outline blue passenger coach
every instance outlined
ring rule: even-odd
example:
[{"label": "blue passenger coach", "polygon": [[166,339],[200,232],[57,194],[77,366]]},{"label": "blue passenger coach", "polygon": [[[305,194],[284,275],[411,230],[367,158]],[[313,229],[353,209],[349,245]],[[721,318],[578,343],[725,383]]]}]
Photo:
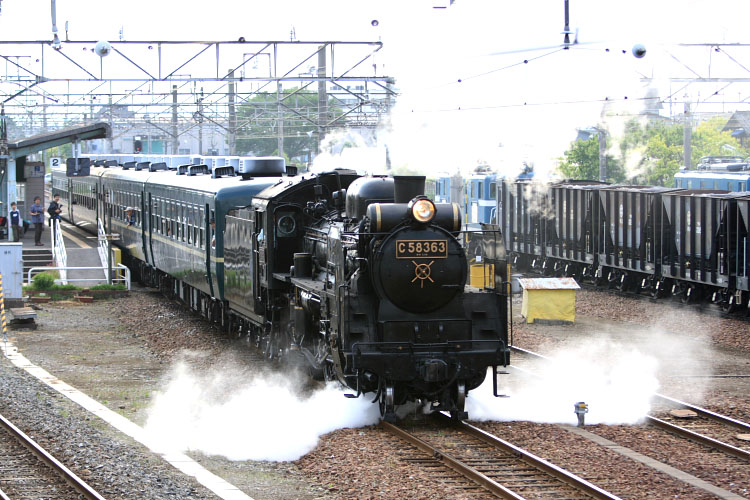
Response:
[{"label": "blue passenger coach", "polygon": [[674,187],[693,190],[723,190],[733,192],[743,192],[750,191],[750,171],[724,171],[689,170],[678,172],[674,177]]}]

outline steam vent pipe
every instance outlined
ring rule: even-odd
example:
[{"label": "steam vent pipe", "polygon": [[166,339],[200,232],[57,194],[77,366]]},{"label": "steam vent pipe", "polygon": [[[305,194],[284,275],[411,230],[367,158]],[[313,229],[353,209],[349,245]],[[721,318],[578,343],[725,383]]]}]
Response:
[{"label": "steam vent pipe", "polygon": [[395,203],[407,203],[417,196],[424,194],[425,186],[425,176],[394,176],[394,199]]}]

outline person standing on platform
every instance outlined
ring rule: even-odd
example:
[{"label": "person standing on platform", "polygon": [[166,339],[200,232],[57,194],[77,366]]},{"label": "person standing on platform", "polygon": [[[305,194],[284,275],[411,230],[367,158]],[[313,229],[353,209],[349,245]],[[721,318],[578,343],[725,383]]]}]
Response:
[{"label": "person standing on platform", "polygon": [[[60,199],[60,194],[55,194],[47,209],[50,219],[50,224],[55,231],[60,222],[61,215],[63,205],[59,203]],[[57,227],[55,224],[54,220],[58,221]]]},{"label": "person standing on platform", "polygon": [[22,224],[20,211],[17,208],[16,202],[11,202],[11,209],[9,213],[10,226],[13,232],[13,241],[17,242],[20,240],[22,228]]},{"label": "person standing on platform", "polygon": [[43,243],[41,241],[41,237],[43,229],[44,221],[43,212],[44,208],[41,204],[41,199],[38,195],[34,198],[34,202],[30,208],[30,213],[32,217],[32,221],[35,225],[35,246],[43,246]]}]

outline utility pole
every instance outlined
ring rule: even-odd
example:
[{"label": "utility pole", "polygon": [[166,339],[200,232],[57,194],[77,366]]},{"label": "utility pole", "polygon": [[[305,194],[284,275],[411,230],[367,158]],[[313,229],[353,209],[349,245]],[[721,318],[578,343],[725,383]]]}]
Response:
[{"label": "utility pole", "polygon": [[172,121],[171,125],[172,145],[172,154],[177,156],[179,147],[178,128],[177,100],[177,85],[173,85],[172,88]]},{"label": "utility pole", "polygon": [[203,89],[201,86],[200,95],[198,99],[198,154],[201,155],[203,154],[203,130],[202,126],[203,120]]},{"label": "utility pole", "polygon": [[684,165],[688,171],[692,169],[692,149],[691,145],[692,127],[690,104],[686,98],[684,105]]},{"label": "utility pole", "polygon": [[277,133],[278,155],[282,158],[284,155],[284,134],[283,115],[282,98],[283,94],[282,89],[282,84],[279,79],[277,82],[277,111],[278,115],[277,122]]},{"label": "utility pole", "polygon": [[[0,173],[4,178],[8,169],[9,150],[8,146],[7,127],[7,123],[5,113],[4,104],[0,104]],[[4,187],[0,188],[0,199],[7,201],[8,194],[7,193],[8,182],[3,183]],[[6,203],[6,208],[10,205]]]},{"label": "utility pole", "polygon": [[[109,114],[108,112],[109,118],[109,122],[110,130],[113,130],[113,107],[112,103],[111,84],[110,86],[110,92],[108,102]],[[108,139],[108,153],[113,153],[113,133],[110,133]],[[45,131],[46,129],[46,123],[45,125]]]},{"label": "utility pole", "polygon": [[318,65],[317,69],[318,85],[318,139],[317,152],[320,153],[320,145],[326,134],[326,125],[328,121],[328,107],[326,77],[327,70],[326,51],[326,46],[324,45],[318,49]]},{"label": "utility pole", "polygon": [[607,169],[606,146],[606,131],[602,129],[596,128],[598,133],[599,147],[599,163],[600,181],[606,182],[607,176]]},{"label": "utility pole", "polygon": [[229,70],[228,101],[228,116],[229,120],[228,127],[228,139],[229,155],[236,155],[236,143],[237,123],[235,105],[235,93],[234,70]]}]

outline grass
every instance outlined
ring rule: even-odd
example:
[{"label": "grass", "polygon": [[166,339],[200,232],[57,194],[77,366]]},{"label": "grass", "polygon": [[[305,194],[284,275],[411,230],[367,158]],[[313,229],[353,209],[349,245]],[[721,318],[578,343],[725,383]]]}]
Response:
[{"label": "grass", "polygon": [[88,290],[125,290],[127,289],[126,285],[120,284],[113,284],[104,283],[97,285],[88,288]]},{"label": "grass", "polygon": [[[53,301],[60,300],[64,300],[70,298],[70,294],[55,294],[56,291],[64,291],[69,292],[82,290],[83,288],[70,284],[65,285],[61,284],[56,284],[54,280],[59,279],[59,271],[45,271],[35,275],[32,279],[32,283],[23,287],[24,292],[35,291],[44,291],[48,293]],[[87,290],[100,291],[123,291],[127,290],[126,285],[120,284],[110,284],[105,283],[86,288]]]}]

